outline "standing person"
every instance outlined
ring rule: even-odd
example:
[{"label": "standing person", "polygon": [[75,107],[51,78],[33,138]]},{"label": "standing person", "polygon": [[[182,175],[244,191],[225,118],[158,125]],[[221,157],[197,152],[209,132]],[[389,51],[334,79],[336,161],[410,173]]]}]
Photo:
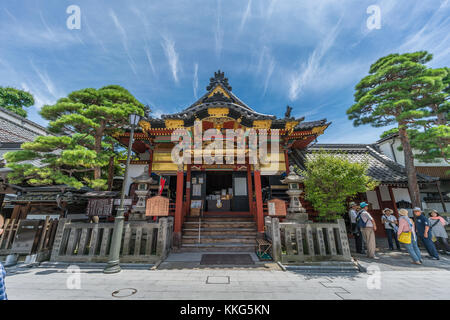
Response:
[{"label": "standing person", "polygon": [[435,244],[439,245],[443,251],[447,254],[450,254],[450,247],[448,243],[448,235],[446,229],[445,231],[445,226],[449,223],[443,218],[442,218],[436,210],[432,210],[429,214],[430,218],[430,228],[432,232],[432,241],[435,236],[436,239]]},{"label": "standing person", "polygon": [[404,234],[409,238],[409,242],[402,242],[412,259],[414,264],[418,264],[418,265],[422,264],[422,259],[420,251],[417,244],[417,236],[415,232],[414,224],[408,216],[408,211],[405,209],[401,209],[397,212],[399,212],[399,225],[397,233],[398,237],[402,240],[401,236]]},{"label": "standing person", "polygon": [[361,210],[359,212],[357,218],[357,224],[361,230],[366,245],[367,251],[367,257],[375,259],[379,259],[375,257],[376,245],[375,234],[376,228],[376,224],[374,220],[367,210],[368,204],[365,202],[361,202],[360,205]]},{"label": "standing person", "polygon": [[415,219],[416,231],[418,237],[422,242],[426,248],[427,251],[431,259],[435,260],[439,260],[439,256],[435,246],[431,238],[432,236],[430,230],[430,224],[428,218],[424,215],[419,207],[415,207],[413,210],[413,214],[415,215]]},{"label": "standing person", "polygon": [[398,223],[397,219],[393,214],[393,210],[389,209],[390,208],[386,208],[383,210],[383,214],[381,220],[382,224],[384,224],[385,231],[387,236],[389,248],[390,251],[394,250],[393,244],[393,240],[395,240],[396,247],[400,252],[400,245],[398,240],[396,231],[398,227]]},{"label": "standing person", "polygon": [[356,252],[360,254],[364,254],[362,236],[361,231],[358,227],[356,221],[357,216],[358,208],[357,204],[354,202],[350,202],[349,206],[350,206],[349,212],[348,213],[351,226],[351,232],[353,235],[355,240]]},{"label": "standing person", "polygon": [[[0,263],[0,300],[7,300],[6,290],[5,286],[5,282],[6,272],[1,262]],[[0,213],[0,235],[2,235],[3,231],[4,218]]]}]

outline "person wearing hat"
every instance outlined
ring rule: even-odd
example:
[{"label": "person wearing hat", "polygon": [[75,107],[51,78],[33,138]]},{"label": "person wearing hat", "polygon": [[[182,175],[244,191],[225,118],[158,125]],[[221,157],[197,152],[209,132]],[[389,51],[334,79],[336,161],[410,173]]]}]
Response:
[{"label": "person wearing hat", "polygon": [[438,253],[434,244],[432,240],[431,241],[432,235],[430,229],[430,224],[428,218],[424,215],[419,207],[416,207],[412,210],[415,217],[416,233],[419,239],[421,240],[430,256],[430,259],[436,260],[440,260]]},{"label": "person wearing hat", "polygon": [[399,226],[397,232],[397,236],[400,237],[402,233],[407,233],[405,234],[411,233],[411,239],[410,243],[402,242],[408,252],[413,261],[411,262],[418,265],[422,265],[422,259],[420,250],[417,243],[417,236],[415,232],[414,223],[408,216],[408,210],[404,209],[398,209],[399,217]]},{"label": "person wearing hat", "polygon": [[348,213],[350,222],[351,224],[351,231],[353,235],[355,240],[356,252],[360,254],[364,254],[362,236],[361,232],[357,226],[356,221],[357,216],[358,208],[357,204],[354,202],[350,202],[349,205],[350,208]]},{"label": "person wearing hat", "polygon": [[450,247],[448,243],[448,235],[445,227],[449,223],[443,218],[442,218],[436,210],[432,210],[429,214],[430,226],[433,235],[432,239],[436,237],[435,245],[436,245],[447,254],[450,254]]},{"label": "person wearing hat", "polygon": [[374,220],[367,210],[368,206],[367,202],[361,202],[359,206],[361,209],[358,214],[357,219],[357,224],[362,226],[360,228],[366,245],[367,251],[367,258],[379,259],[375,257],[376,245],[375,234],[376,228],[376,224]]},{"label": "person wearing hat", "polygon": [[393,215],[393,211],[389,208],[386,208],[383,210],[383,214],[381,218],[381,221],[384,226],[388,241],[389,249],[390,251],[394,250],[393,241],[394,239],[395,241],[396,247],[400,252],[400,244],[397,238],[396,234],[396,230],[398,227],[398,223],[397,218]]}]

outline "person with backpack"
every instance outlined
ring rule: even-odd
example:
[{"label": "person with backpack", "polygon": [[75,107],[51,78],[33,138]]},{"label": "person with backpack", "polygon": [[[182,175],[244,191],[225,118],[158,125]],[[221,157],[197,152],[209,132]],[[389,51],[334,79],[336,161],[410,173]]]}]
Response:
[{"label": "person with backpack", "polygon": [[430,224],[428,218],[424,215],[419,207],[415,207],[413,210],[413,214],[415,215],[415,219],[416,231],[418,237],[424,245],[430,257],[429,258],[433,260],[440,260],[439,255],[434,244],[432,240],[431,241],[432,235],[430,229]]},{"label": "person with backpack", "polygon": [[[5,286],[5,282],[6,272],[1,262],[0,263],[0,300],[7,300],[6,290]],[[0,236],[1,236],[4,230],[3,229],[4,219],[2,215],[0,213]]]},{"label": "person with backpack", "polygon": [[364,254],[363,244],[361,231],[357,226],[356,220],[357,216],[358,208],[357,204],[354,202],[350,202],[349,206],[350,208],[348,213],[349,217],[350,225],[350,229],[355,241],[356,252],[360,254]]},{"label": "person with backpack", "polygon": [[360,205],[361,210],[358,212],[357,221],[357,225],[361,231],[366,245],[367,253],[367,257],[374,259],[379,259],[375,256],[376,246],[375,233],[376,229],[376,225],[375,221],[366,209],[369,205],[365,202],[361,202]]},{"label": "person with backpack", "polygon": [[400,245],[398,240],[396,231],[398,227],[398,224],[397,219],[393,214],[393,210],[389,209],[390,208],[386,208],[383,210],[383,214],[381,220],[382,224],[384,224],[385,231],[387,236],[389,248],[390,251],[394,250],[393,241],[394,239],[395,241],[396,247],[400,252]]},{"label": "person with backpack", "polygon": [[448,235],[445,226],[449,223],[443,218],[442,218],[436,210],[432,210],[429,214],[430,225],[430,229],[432,232],[432,241],[437,245],[439,245],[440,249],[444,251],[448,256],[450,253],[450,247],[448,243]]},{"label": "person with backpack", "polygon": [[414,222],[408,217],[408,211],[405,209],[401,209],[398,211],[399,215],[399,224],[397,234],[399,240],[404,246],[412,259],[414,264],[421,265],[422,261],[421,253],[417,243],[417,236],[415,232]]}]

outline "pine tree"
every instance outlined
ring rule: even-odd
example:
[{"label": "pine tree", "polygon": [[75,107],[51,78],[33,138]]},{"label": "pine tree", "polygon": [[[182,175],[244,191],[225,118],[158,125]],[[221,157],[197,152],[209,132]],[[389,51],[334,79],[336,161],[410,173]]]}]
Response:
[{"label": "pine tree", "polygon": [[417,119],[424,115],[425,100],[427,96],[433,96],[438,90],[437,86],[431,83],[442,81],[442,75],[437,75],[427,70],[425,64],[432,59],[432,55],[425,51],[401,54],[391,54],[381,58],[371,65],[368,76],[364,77],[355,87],[355,103],[347,111],[348,116],[355,126],[359,126],[363,124],[370,124],[375,127],[382,127],[396,123],[405,158],[405,166],[408,179],[408,183],[413,205],[421,207],[418,183],[410,139],[407,130],[417,125]]},{"label": "pine tree", "polygon": [[[49,129],[59,136],[42,136],[29,143],[24,143],[21,151],[9,153],[5,155],[8,165],[15,170],[9,177],[13,183],[25,182],[33,185],[58,184],[63,183],[79,188],[84,185],[97,189],[106,189],[106,176],[111,176],[111,165],[115,165],[110,159],[115,156],[114,144],[111,144],[111,136],[129,125],[129,114],[134,113],[141,115],[148,111],[146,107],[132,96],[127,90],[119,86],[112,85],[97,89],[88,88],[73,92],[66,97],[58,100],[56,104],[43,106],[41,114],[45,119],[50,120]],[[40,165],[34,166],[29,160],[39,161]]]},{"label": "pine tree", "polygon": [[417,112],[415,125],[413,129],[408,132],[411,138],[411,146],[418,151],[414,157],[423,162],[438,162],[443,160],[450,164],[450,129],[449,125],[450,93],[450,68],[443,68],[441,69],[431,69],[427,70],[428,74],[432,77],[429,81],[428,88],[421,88],[418,92],[418,101],[422,106],[420,112]]},{"label": "pine tree", "polygon": [[27,117],[27,113],[24,107],[28,107],[33,106],[35,102],[33,96],[29,93],[24,91],[9,87],[0,87],[0,106],[13,112],[23,117]]}]

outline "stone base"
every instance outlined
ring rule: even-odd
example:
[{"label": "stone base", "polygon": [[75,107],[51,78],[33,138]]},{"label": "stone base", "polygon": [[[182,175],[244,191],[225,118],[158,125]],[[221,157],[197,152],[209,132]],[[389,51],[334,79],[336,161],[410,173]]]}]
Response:
[{"label": "stone base", "polygon": [[308,214],[305,212],[288,212],[286,216],[286,217],[285,221],[290,222],[295,222],[304,223],[308,222]]},{"label": "stone base", "polygon": [[145,213],[141,212],[133,212],[129,215],[128,220],[131,221],[145,221],[146,219]]}]

